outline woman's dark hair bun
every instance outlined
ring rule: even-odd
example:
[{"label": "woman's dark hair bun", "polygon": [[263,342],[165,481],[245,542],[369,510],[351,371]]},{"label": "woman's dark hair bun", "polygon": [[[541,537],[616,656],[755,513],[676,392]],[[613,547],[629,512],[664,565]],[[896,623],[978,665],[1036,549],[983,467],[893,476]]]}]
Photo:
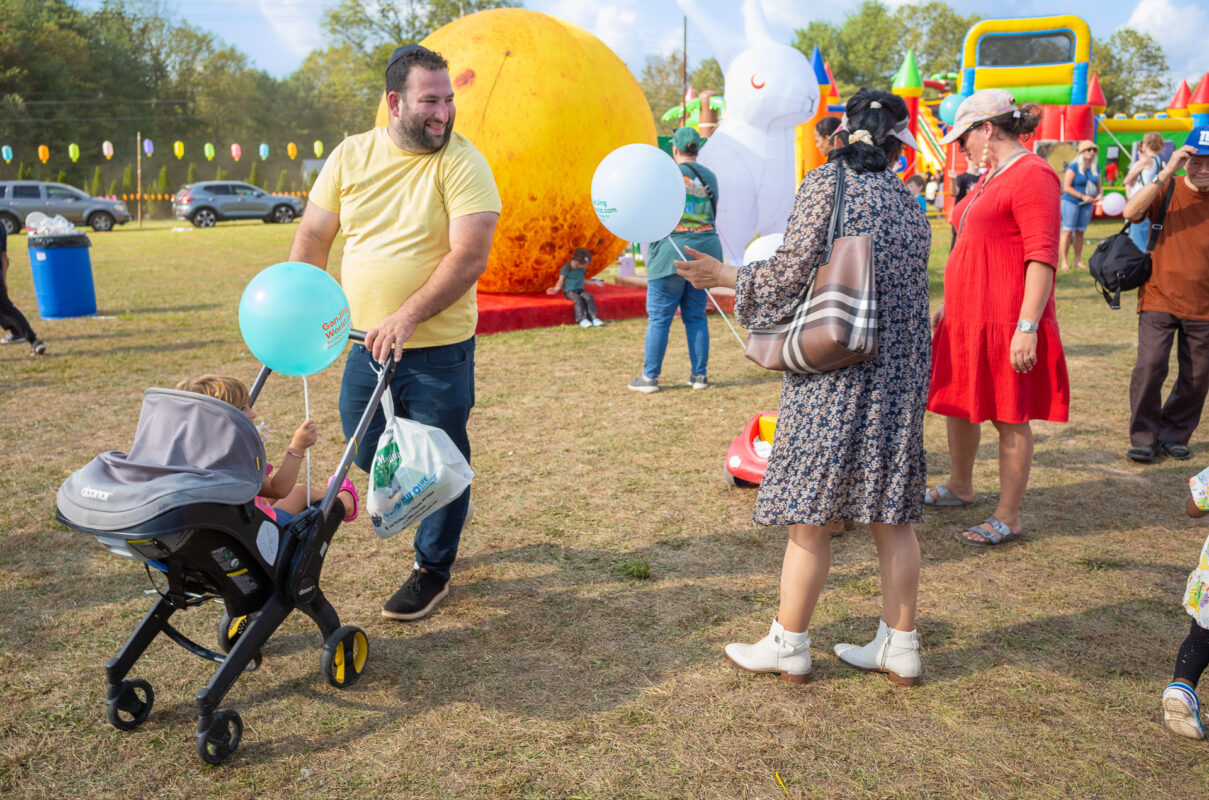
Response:
[{"label": "woman's dark hair bun", "polygon": [[[856,172],[882,172],[900,155],[902,144],[894,135],[894,125],[909,115],[903,98],[888,92],[863,88],[849,98],[845,112],[847,119],[845,130],[838,133],[844,145],[831,152],[829,160],[841,160]],[[869,132],[872,143],[851,140],[852,133],[863,130]]]}]

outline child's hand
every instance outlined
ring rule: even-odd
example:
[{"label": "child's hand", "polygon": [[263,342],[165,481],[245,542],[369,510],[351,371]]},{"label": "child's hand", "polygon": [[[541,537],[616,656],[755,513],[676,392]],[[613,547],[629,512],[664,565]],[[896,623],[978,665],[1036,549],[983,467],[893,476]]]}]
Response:
[{"label": "child's hand", "polygon": [[307,419],[298,427],[293,436],[291,442],[290,449],[299,452],[304,451],[314,445],[317,440],[317,429],[313,420]]},{"label": "child's hand", "polygon": [[559,291],[558,286],[547,288],[546,293],[550,295],[556,295]]}]

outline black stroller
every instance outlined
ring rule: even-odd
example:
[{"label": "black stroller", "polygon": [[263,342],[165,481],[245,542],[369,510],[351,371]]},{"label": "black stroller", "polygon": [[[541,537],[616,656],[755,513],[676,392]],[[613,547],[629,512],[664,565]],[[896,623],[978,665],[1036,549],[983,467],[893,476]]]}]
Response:
[{"label": "black stroller", "polygon": [[[105,452],[69,478],[58,490],[56,518],[69,527],[95,536],[107,549],[166,575],[167,586],[116,657],[106,663],[108,720],[119,730],[133,730],[147,719],[155,697],[149,682],[125,677],[155,637],[161,632],[192,653],[220,664],[208,685],[197,694],[196,750],[205,763],[220,764],[237,749],[243,731],[238,712],[218,707],[240,674],[258,668],[262,646],[295,608],[315,621],[325,640],[321,653],[321,672],[330,685],[343,689],[355,683],[365,666],[369,643],[362,629],[342,623],[318,585],[324,557],[341,519],[332,512],[341,484],[396,366],[390,359],[323,498],[280,527],[253,503],[263,481],[266,454],[257,430],[245,413],[220,400],[192,393],[153,388],[146,390],[131,453]],[[199,645],[176,630],[169,621],[174,612],[214,600],[225,604],[217,629],[218,652]],[[263,366],[250,392],[253,404],[271,371]],[[364,334],[355,330],[350,337],[363,342]]]}]

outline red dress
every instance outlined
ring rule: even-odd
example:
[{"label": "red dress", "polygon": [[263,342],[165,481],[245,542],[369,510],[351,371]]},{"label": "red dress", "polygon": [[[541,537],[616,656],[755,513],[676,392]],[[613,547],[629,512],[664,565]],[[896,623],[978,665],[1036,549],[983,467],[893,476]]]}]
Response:
[{"label": "red dress", "polygon": [[1052,290],[1039,323],[1036,366],[1027,373],[1015,373],[1010,360],[1010,349],[1024,294],[1027,261],[1036,260],[1053,266],[1057,264],[1060,223],[1060,181],[1054,170],[1040,157],[1028,153],[987,184],[984,176],[955,208],[953,218],[960,225],[956,245],[947,262],[944,283],[944,316],[934,335],[932,372],[927,409],[936,413],[977,422],[991,420],[1017,424],[1033,419],[1067,421],[1070,391]]}]

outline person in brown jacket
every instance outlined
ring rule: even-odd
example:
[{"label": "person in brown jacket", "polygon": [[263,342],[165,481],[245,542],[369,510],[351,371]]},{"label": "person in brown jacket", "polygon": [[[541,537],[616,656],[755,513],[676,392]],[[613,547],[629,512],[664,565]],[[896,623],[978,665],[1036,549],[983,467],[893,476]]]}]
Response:
[{"label": "person in brown jacket", "polygon": [[[1191,458],[1188,442],[1198,425],[1209,389],[1209,125],[1195,128],[1158,175],[1130,198],[1123,213],[1133,224],[1159,219],[1168,192],[1172,197],[1152,254],[1152,277],[1139,289],[1137,358],[1130,385],[1131,417],[1129,458],[1138,463],[1152,463],[1163,454],[1179,460]],[[1177,343],[1178,374],[1166,402],[1161,395],[1174,337]],[[1176,178],[1182,168],[1187,174]]]}]

